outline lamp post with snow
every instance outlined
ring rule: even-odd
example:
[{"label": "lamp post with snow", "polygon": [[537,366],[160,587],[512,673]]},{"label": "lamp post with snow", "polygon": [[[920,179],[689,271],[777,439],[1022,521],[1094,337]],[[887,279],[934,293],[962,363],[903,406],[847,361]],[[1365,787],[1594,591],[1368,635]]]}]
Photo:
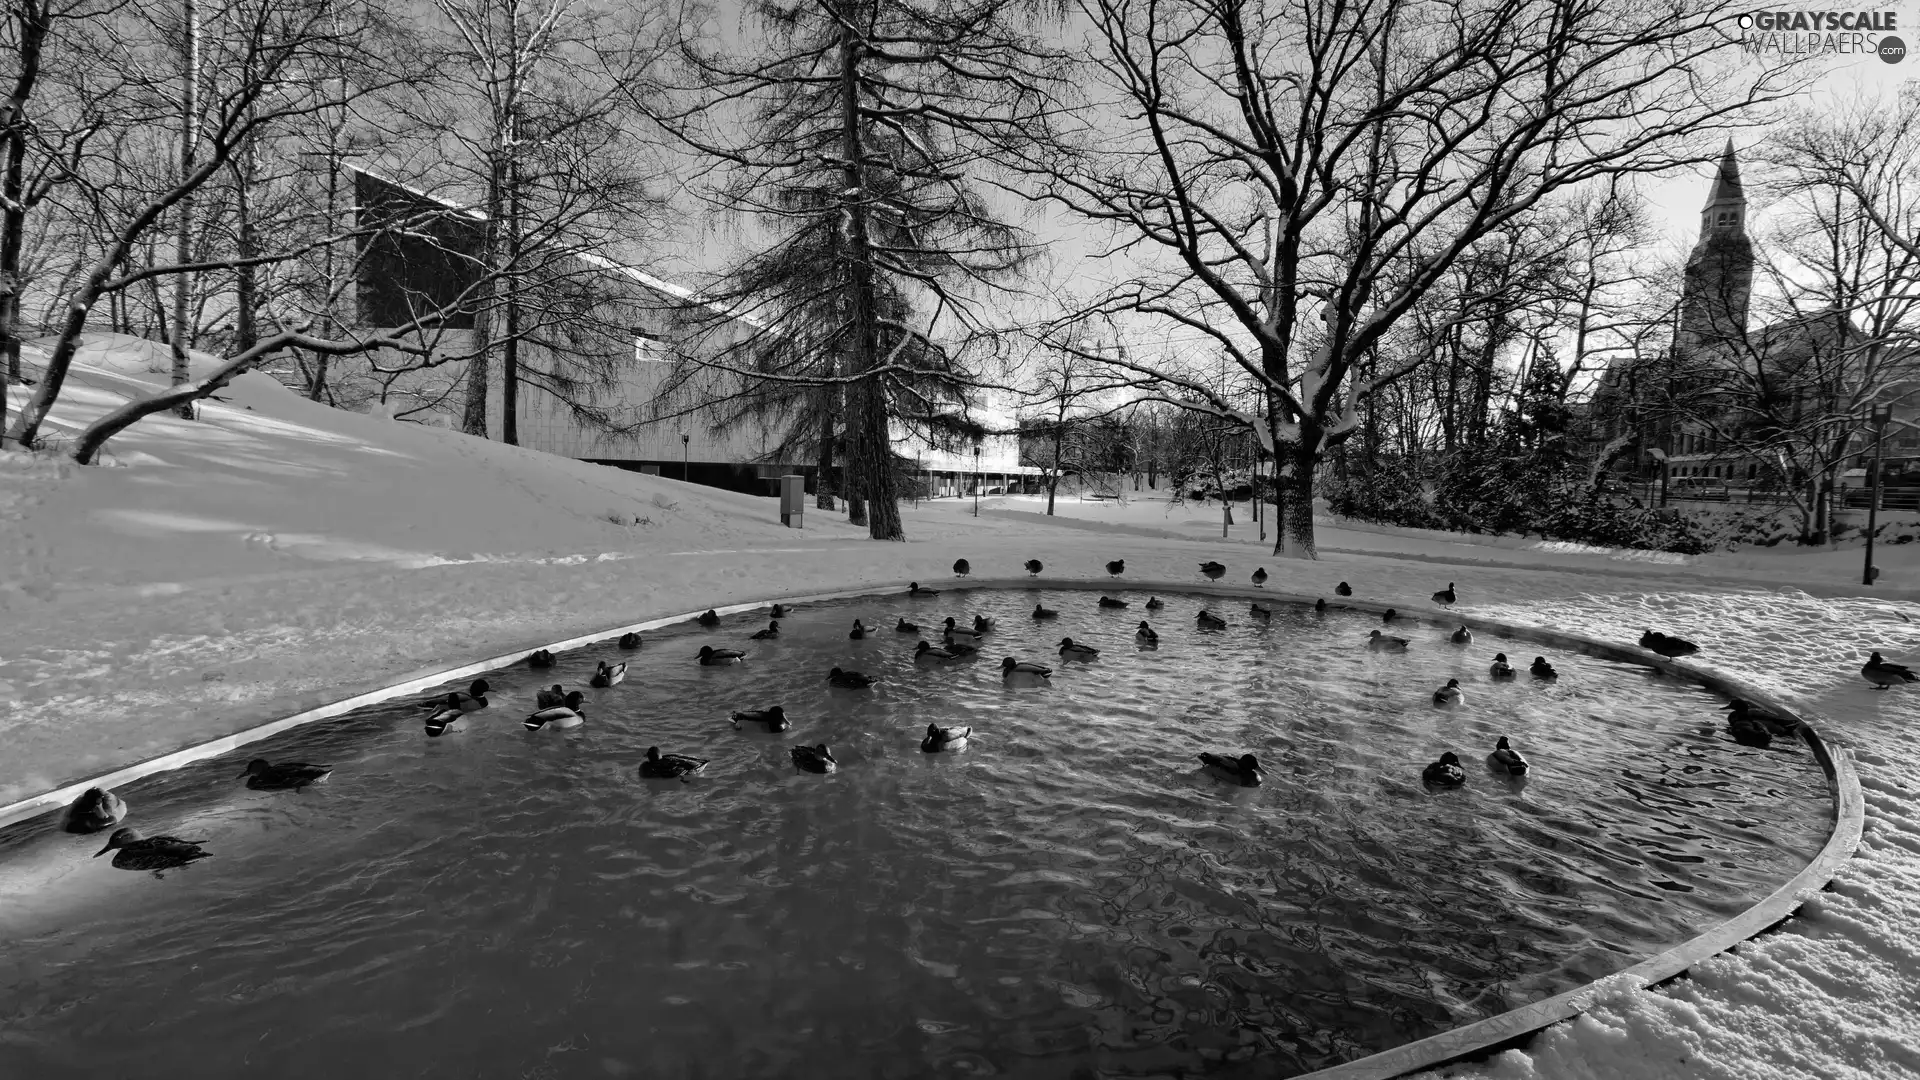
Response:
[{"label": "lamp post with snow", "polygon": [[1670,471],[1669,455],[1664,449],[1654,448],[1648,451],[1649,456],[1659,463],[1661,467],[1660,482],[1660,495],[1659,506],[1666,507],[1668,500],[1668,479]]},{"label": "lamp post with snow", "polygon": [[982,478],[980,470],[980,459],[982,447],[980,442],[976,441],[973,448],[975,460],[975,471],[976,475],[974,516],[979,517],[979,506],[980,490],[982,486]]},{"label": "lamp post with snow", "polygon": [[690,466],[690,437],[687,433],[683,432],[681,436],[683,444],[683,483],[688,482]]},{"label": "lamp post with snow", "polygon": [[1866,535],[1863,585],[1873,585],[1879,571],[1873,564],[1874,535],[1877,529],[1877,508],[1880,500],[1883,465],[1883,453],[1885,429],[1892,419],[1892,408],[1890,404],[1872,408],[1869,421],[1874,431],[1874,459]]}]

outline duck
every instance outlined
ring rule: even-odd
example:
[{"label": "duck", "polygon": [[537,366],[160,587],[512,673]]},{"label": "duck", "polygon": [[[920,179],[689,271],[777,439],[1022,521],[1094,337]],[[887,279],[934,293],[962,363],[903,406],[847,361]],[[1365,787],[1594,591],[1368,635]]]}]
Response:
[{"label": "duck", "polygon": [[1754,719],[1730,716],[1728,724],[1729,732],[1738,744],[1764,749],[1769,747],[1773,737],[1772,733],[1766,725]]},{"label": "duck", "polygon": [[294,762],[270,763],[264,759],[253,759],[239,777],[247,780],[246,787],[255,790],[295,790],[302,789],[311,784],[325,781],[333,770],[332,766]]},{"label": "duck", "polygon": [[1389,607],[1383,614],[1382,619],[1383,623],[1391,624],[1398,615],[1397,609]]},{"label": "duck", "polygon": [[689,777],[703,771],[711,759],[700,759],[678,754],[661,754],[657,746],[648,749],[645,760],[639,765],[639,775],[644,778],[676,779],[687,782]]},{"label": "duck", "polygon": [[1337,596],[1345,597],[1349,597],[1353,595],[1353,591],[1349,583],[1343,580],[1336,587],[1335,591]]},{"label": "duck", "polygon": [[105,847],[95,854],[94,859],[116,850],[111,864],[114,868],[137,871],[153,871],[158,878],[164,870],[181,867],[213,854],[203,849],[204,841],[190,841],[167,835],[146,837],[132,827],[121,827],[111,835]]},{"label": "duck", "polygon": [[1263,587],[1268,578],[1268,573],[1261,567],[1255,570],[1251,576],[1252,583],[1257,587]]},{"label": "duck", "polygon": [[908,595],[914,597],[927,597],[939,594],[939,590],[923,587],[916,581],[910,583],[910,587],[908,591]]},{"label": "duck", "polygon": [[904,617],[900,617],[895,628],[896,632],[918,634],[922,630],[918,625],[907,621]]},{"label": "duck", "polygon": [[1431,598],[1435,603],[1445,606],[1453,605],[1457,600],[1453,582],[1449,582],[1445,589],[1432,593]]},{"label": "duck", "polygon": [[1138,625],[1135,637],[1142,642],[1157,643],[1158,636],[1148,622],[1143,620]]},{"label": "duck", "polygon": [[780,622],[776,619],[770,619],[768,626],[750,635],[750,640],[768,640],[778,638],[780,634]]},{"label": "duck", "polygon": [[1225,629],[1228,624],[1224,619],[1202,609],[1196,617],[1198,627],[1204,629]]},{"label": "duck", "polygon": [[1487,756],[1487,763],[1492,770],[1515,776],[1521,776],[1528,773],[1529,765],[1525,758],[1516,750],[1511,747],[1508,737],[1502,735],[1497,741],[1495,749]]},{"label": "duck", "polygon": [[1644,630],[1639,642],[1640,646],[1665,657],[1672,658],[1696,654],[1700,651],[1699,646],[1688,640],[1648,629]]},{"label": "duck", "polygon": [[956,618],[949,616],[945,620],[943,633],[950,638],[971,639],[983,636],[982,632],[970,627],[959,627]]},{"label": "duck", "polygon": [[719,626],[721,622],[721,618],[715,609],[710,608],[695,620],[701,626],[710,628]]},{"label": "duck", "polygon": [[970,659],[976,657],[980,650],[978,645],[956,639],[949,634],[943,638],[942,648],[956,659]]},{"label": "duck", "polygon": [[804,771],[821,774],[835,773],[838,767],[837,762],[827,744],[822,743],[815,746],[798,745],[790,748],[790,755],[795,766]]},{"label": "duck", "polygon": [[971,569],[969,561],[965,558],[956,559],[952,569],[957,577],[965,577],[969,575]]},{"label": "duck", "polygon": [[477,711],[488,707],[486,696],[492,689],[485,678],[473,681],[466,693],[452,692],[421,703],[422,708],[441,710],[449,707],[458,709],[463,712]]},{"label": "duck", "polygon": [[465,717],[467,710],[461,708],[459,695],[450,693],[443,701],[443,707],[428,716],[424,726],[426,734],[430,737],[438,737],[451,730],[456,730],[458,725]]},{"label": "duck", "polygon": [[64,831],[76,834],[86,834],[100,831],[117,824],[128,815],[128,806],[118,795],[106,788],[94,787],[86,790],[67,809],[63,824]]},{"label": "duck", "polygon": [[1226,755],[1203,752],[1196,756],[1209,770],[1241,786],[1260,786],[1265,776],[1254,754],[1246,753],[1235,759]]},{"label": "duck", "polygon": [[589,680],[589,685],[594,688],[608,688],[622,682],[625,677],[628,665],[624,661],[616,665],[610,665],[604,661],[599,661],[596,672]]},{"label": "duck", "polygon": [[769,616],[772,619],[783,619],[789,617],[792,608],[779,603],[774,603],[770,609]]},{"label": "duck", "polygon": [[619,637],[617,647],[624,650],[634,650],[642,647],[642,640],[638,632],[629,632]]},{"label": "duck", "polygon": [[1048,681],[1053,669],[1035,663],[1018,661],[1013,657],[1005,657],[1002,662],[1003,680],[1014,681],[1017,677],[1022,681]]},{"label": "duck", "polygon": [[1378,629],[1369,633],[1369,648],[1373,651],[1405,651],[1409,643],[1408,639],[1382,634]]},{"label": "duck", "polygon": [[1144,606],[1149,610],[1160,610],[1166,605],[1156,596],[1149,599]]},{"label": "duck", "polygon": [[1473,644],[1473,635],[1469,628],[1461,624],[1450,636],[1450,640],[1453,644],[1466,646]]},{"label": "duck", "polygon": [[731,714],[731,721],[736,730],[744,723],[751,723],[764,726],[765,730],[776,733],[791,730],[792,724],[785,715],[783,706],[776,705],[766,709],[754,711],[736,711]]},{"label": "duck", "polygon": [[930,724],[920,746],[922,752],[930,753],[963,749],[972,733],[971,727],[962,727],[942,728],[934,724]]},{"label": "duck", "polygon": [[1059,617],[1059,612],[1053,609],[1049,609],[1038,603],[1037,602],[1032,614],[1032,618],[1036,620],[1044,620],[1055,619]]},{"label": "duck", "polygon": [[1276,613],[1273,607],[1265,603],[1256,601],[1250,604],[1250,614],[1256,618],[1269,619]]},{"label": "duck", "polygon": [[1442,754],[1438,760],[1426,766],[1422,774],[1423,783],[1433,787],[1450,788],[1461,786],[1465,781],[1465,774],[1459,763],[1457,755],[1450,751]]},{"label": "duck", "polygon": [[1445,686],[1435,691],[1433,695],[1433,701],[1436,706],[1443,706],[1458,704],[1464,702],[1464,693],[1459,684],[1459,680],[1450,678]]},{"label": "duck", "polygon": [[710,646],[702,646],[697,655],[699,663],[703,666],[718,666],[732,664],[743,661],[747,654],[740,650],[724,649],[715,649]]},{"label": "duck", "polygon": [[868,635],[870,631],[863,624],[860,619],[856,618],[849,633],[849,640],[864,640]]},{"label": "duck", "polygon": [[1776,734],[1793,734],[1798,732],[1802,725],[1800,720],[1764,709],[1743,698],[1733,698],[1721,709],[1728,712],[1730,722],[1737,720],[1760,723]]},{"label": "duck", "polygon": [[1030,559],[1025,562],[1024,567],[1031,575],[1036,577],[1043,571],[1043,565],[1041,561],[1037,559]]},{"label": "duck", "polygon": [[1537,656],[1530,666],[1530,672],[1534,678],[1551,681],[1557,679],[1557,670],[1542,656]]},{"label": "duck", "polygon": [[1489,677],[1495,680],[1510,680],[1516,677],[1516,671],[1510,664],[1505,653],[1500,651],[1495,657],[1489,669]]},{"label": "duck", "polygon": [[1100,649],[1075,642],[1069,636],[1060,640],[1059,655],[1064,659],[1090,660],[1097,659]]},{"label": "duck", "polygon": [[529,655],[527,659],[528,667],[536,669],[552,668],[556,662],[553,655],[548,649],[540,649]]},{"label": "duck", "polygon": [[1224,565],[1216,561],[1207,561],[1199,564],[1199,572],[1210,579],[1216,580],[1223,576],[1226,570]]},{"label": "duck", "polygon": [[993,631],[995,627],[994,620],[985,616],[976,614],[973,618],[973,629],[976,635],[984,635]]},{"label": "duck", "polygon": [[860,672],[833,667],[827,675],[827,680],[832,686],[848,689],[865,689],[877,682],[877,678]]},{"label": "duck", "polygon": [[549,689],[544,689],[536,691],[536,708],[541,709],[564,706],[566,695],[561,684],[555,684]]},{"label": "duck", "polygon": [[1105,568],[1110,575],[1117,577],[1123,575],[1125,570],[1125,564],[1124,559],[1118,559],[1107,562]]},{"label": "duck", "polygon": [[1917,677],[1914,671],[1908,666],[1885,661],[1879,651],[1873,651],[1868,661],[1860,669],[1862,676],[1875,685],[1876,689],[1883,690],[1898,684],[1915,682]]},{"label": "duck", "polygon": [[1328,609],[1328,604],[1323,597],[1317,599],[1315,605],[1315,612],[1318,614],[1324,614]]},{"label": "duck", "polygon": [[913,658],[916,663],[925,664],[934,664],[948,662],[958,658],[956,653],[947,649],[934,647],[927,641],[923,639],[917,643]]},{"label": "duck", "polygon": [[580,726],[584,721],[584,692],[574,691],[569,693],[557,704],[540,709],[523,720],[523,726],[530,731],[539,730],[545,727],[564,729]]},{"label": "duck", "polygon": [[1104,609],[1123,609],[1129,606],[1129,602],[1103,595],[1098,600],[1098,607]]}]

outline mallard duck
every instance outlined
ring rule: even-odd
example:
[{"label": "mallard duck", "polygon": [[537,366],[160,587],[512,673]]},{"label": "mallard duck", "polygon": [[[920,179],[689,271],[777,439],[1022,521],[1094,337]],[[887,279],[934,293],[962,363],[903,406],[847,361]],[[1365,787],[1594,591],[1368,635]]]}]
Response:
[{"label": "mallard duck", "polygon": [[864,640],[870,632],[863,624],[860,619],[856,618],[850,631],[849,636],[849,640]]},{"label": "mallard duck", "polygon": [[1917,677],[1914,671],[1908,666],[1885,661],[1879,651],[1873,651],[1869,659],[1860,670],[1862,675],[1879,690],[1884,690],[1892,686],[1916,681]]},{"label": "mallard duck", "polygon": [[1104,609],[1123,609],[1129,606],[1129,602],[1103,595],[1098,600],[1098,607]]},{"label": "mallard duck", "polygon": [[639,766],[639,775],[644,778],[669,779],[679,779],[685,783],[691,775],[701,772],[709,763],[710,759],[700,759],[678,754],[661,754],[657,746],[648,748],[645,759]]},{"label": "mallard duck", "polygon": [[953,566],[953,570],[956,575],[960,577],[967,577],[970,573],[970,563],[964,558],[956,560]]},{"label": "mallard duck", "polygon": [[1529,769],[1529,764],[1517,750],[1512,749],[1507,736],[1500,736],[1497,741],[1496,747],[1487,757],[1488,766],[1496,771],[1516,776],[1525,775]]},{"label": "mallard duck", "polygon": [[1097,659],[1100,649],[1075,642],[1069,636],[1060,640],[1059,655],[1064,659],[1089,660]]},{"label": "mallard duck", "polygon": [[564,706],[566,695],[561,684],[555,684],[549,689],[544,689],[536,691],[536,708],[540,709]]},{"label": "mallard duck", "polygon": [[908,591],[908,595],[914,597],[929,597],[939,594],[939,590],[923,587],[916,581],[910,583],[910,587]]},{"label": "mallard duck", "polygon": [[804,771],[821,774],[837,772],[838,765],[827,744],[822,743],[815,746],[798,745],[790,748],[790,755],[796,767]]},{"label": "mallard duck", "polygon": [[832,686],[849,689],[863,689],[872,686],[878,679],[857,671],[845,670],[835,666],[827,675],[827,680]]},{"label": "mallard duck", "polygon": [[1196,756],[1209,770],[1241,786],[1259,786],[1263,781],[1263,772],[1254,754],[1248,753],[1241,755],[1237,760],[1229,756],[1203,751]]},{"label": "mallard duck", "polygon": [[770,609],[769,616],[772,619],[783,619],[789,617],[792,608],[779,603],[774,603]]},{"label": "mallard duck", "polygon": [[1798,732],[1802,725],[1798,718],[1782,715],[1762,708],[1743,698],[1733,698],[1721,709],[1730,713],[1729,722],[1738,720],[1760,723],[1776,734],[1793,734]]},{"label": "mallard duck", "polygon": [[1317,598],[1315,605],[1315,612],[1318,614],[1323,614],[1328,610],[1328,604],[1324,598]]},{"label": "mallard duck", "polygon": [[1383,623],[1391,624],[1398,615],[1397,609],[1393,608],[1388,608],[1383,614],[1382,619]]},{"label": "mallard duck", "polygon": [[529,655],[527,659],[528,667],[536,669],[551,668],[556,663],[553,655],[548,649],[540,649]]},{"label": "mallard duck", "polygon": [[971,727],[962,727],[942,728],[934,724],[930,724],[920,746],[923,752],[930,753],[963,749],[972,733]]},{"label": "mallard duck", "polygon": [[922,630],[918,625],[907,621],[904,617],[900,617],[895,628],[896,632],[918,634]]},{"label": "mallard duck", "polygon": [[1449,788],[1461,786],[1465,781],[1465,774],[1459,763],[1457,755],[1451,752],[1444,752],[1437,761],[1426,766],[1422,774],[1422,779],[1425,784],[1436,787]]},{"label": "mallard duck", "polygon": [[755,711],[736,711],[731,714],[731,722],[737,730],[744,722],[760,725],[770,732],[783,732],[791,729],[792,725],[785,714],[783,706],[776,705],[766,709]]},{"label": "mallard duck", "polygon": [[1151,597],[1144,606],[1149,610],[1158,610],[1164,608],[1165,604],[1157,597]]},{"label": "mallard duck", "polygon": [[1349,597],[1353,595],[1353,591],[1349,583],[1343,580],[1339,582],[1335,589],[1336,595],[1343,597]]},{"label": "mallard duck", "polygon": [[1275,609],[1266,603],[1256,601],[1250,604],[1250,614],[1254,617],[1264,620],[1270,620],[1275,613]]},{"label": "mallard duck", "polygon": [[455,730],[468,711],[461,707],[459,695],[450,693],[443,701],[443,707],[428,716],[424,726],[426,734],[430,737],[438,737],[451,730]]},{"label": "mallard duck", "polygon": [[742,662],[746,657],[746,653],[740,650],[724,649],[715,649],[710,646],[702,646],[697,655],[699,663],[703,666],[716,666],[727,665]]},{"label": "mallard duck", "polygon": [[779,620],[770,619],[768,626],[750,636],[750,640],[767,640],[779,638],[780,633],[780,625]]},{"label": "mallard duck", "polygon": [[1024,564],[1024,568],[1033,576],[1037,577],[1043,570],[1043,565],[1041,561],[1037,559],[1030,559]]},{"label": "mallard duck", "polygon": [[1464,691],[1460,688],[1458,679],[1449,679],[1445,686],[1435,691],[1433,695],[1434,705],[1441,706],[1455,705],[1464,701]]},{"label": "mallard duck", "polygon": [[1551,681],[1557,679],[1557,670],[1542,656],[1537,656],[1530,666],[1530,672],[1534,678]]},{"label": "mallard duck", "polygon": [[1124,559],[1116,559],[1106,563],[1106,569],[1109,574],[1116,577],[1122,575],[1125,570],[1125,564]]},{"label": "mallard duck", "polygon": [[994,620],[984,616],[976,614],[973,618],[973,629],[976,635],[983,636],[993,631],[995,627]]},{"label": "mallard duck", "polygon": [[468,693],[452,692],[420,703],[422,708],[440,710],[451,707],[467,712],[477,711],[488,707],[486,696],[492,689],[485,678],[476,680],[471,684]]},{"label": "mallard duck", "polygon": [[715,609],[710,608],[695,620],[701,626],[710,628],[719,626],[721,622],[721,618]]},{"label": "mallard duck", "polygon": [[1217,580],[1226,573],[1226,566],[1216,561],[1207,561],[1199,564],[1199,572],[1210,579]]},{"label": "mallard duck", "polygon": [[1225,629],[1228,624],[1224,619],[1202,609],[1196,617],[1198,627],[1204,629]]},{"label": "mallard duck", "polygon": [[1455,603],[1457,599],[1453,583],[1449,582],[1446,589],[1434,592],[1430,597],[1435,603],[1445,606],[1449,606]]},{"label": "mallard duck", "polygon": [[970,640],[983,636],[982,632],[970,627],[961,627],[957,625],[957,620],[950,616],[945,619],[944,628],[944,634],[951,638]]},{"label": "mallard duck", "polygon": [[1685,639],[1650,630],[1644,630],[1639,645],[1667,658],[1675,658],[1695,654],[1700,651],[1698,645]]},{"label": "mallard duck", "polygon": [[1262,567],[1256,569],[1251,576],[1252,583],[1257,587],[1263,587],[1268,578],[1267,572]]},{"label": "mallard duck", "polygon": [[109,789],[94,787],[83,792],[68,808],[63,824],[64,830],[69,833],[86,834],[100,831],[116,824],[127,816],[128,808],[124,801]]},{"label": "mallard duck", "polygon": [[181,867],[212,854],[201,847],[206,841],[190,841],[166,835],[146,837],[131,827],[123,827],[113,832],[106,845],[93,857],[97,858],[109,851],[118,851],[110,865],[119,869],[138,871],[153,871],[158,878],[163,870]]},{"label": "mallard duck", "polygon": [[1019,661],[1012,657],[1005,657],[1002,663],[1003,679],[1010,682],[1014,681],[1043,682],[1049,679],[1052,669],[1035,663]]},{"label": "mallard duck", "polygon": [[523,726],[528,730],[533,731],[548,727],[564,729],[580,726],[584,721],[584,694],[578,690],[565,695],[560,703],[540,709],[523,720]]},{"label": "mallard duck", "polygon": [[1498,652],[1489,668],[1489,674],[1491,678],[1497,680],[1512,679],[1516,677],[1515,669],[1510,665],[1505,652]]},{"label": "mallard duck", "polygon": [[1157,643],[1158,636],[1148,622],[1143,620],[1138,625],[1135,636],[1139,641]]},{"label": "mallard duck", "polygon": [[330,766],[295,762],[270,763],[264,759],[253,759],[239,777],[247,780],[246,787],[255,790],[273,790],[302,789],[311,784],[325,781],[334,769]]},{"label": "mallard duck", "polygon": [[1473,634],[1467,626],[1461,625],[1450,636],[1450,640],[1453,644],[1466,646],[1473,644]]},{"label": "mallard duck", "polygon": [[622,682],[625,677],[628,665],[624,661],[616,665],[610,665],[604,661],[599,661],[596,671],[589,681],[589,685],[594,688],[608,688]]},{"label": "mallard duck", "polygon": [[927,641],[923,639],[917,643],[913,658],[916,663],[925,664],[935,664],[949,662],[957,658],[957,654],[945,648],[935,648]]},{"label": "mallard duck", "polygon": [[632,650],[641,648],[642,640],[638,632],[629,632],[622,635],[618,640],[618,648],[625,650]]},{"label": "mallard duck", "polygon": [[977,656],[980,650],[978,645],[956,639],[948,634],[943,640],[942,648],[956,659],[969,659]]},{"label": "mallard duck", "polygon": [[1378,629],[1369,633],[1369,648],[1373,651],[1405,651],[1409,644],[1408,639],[1382,634]]},{"label": "mallard duck", "polygon": [[1730,715],[1728,725],[1729,732],[1738,744],[1760,748],[1768,748],[1774,735],[1765,724],[1757,720]]}]

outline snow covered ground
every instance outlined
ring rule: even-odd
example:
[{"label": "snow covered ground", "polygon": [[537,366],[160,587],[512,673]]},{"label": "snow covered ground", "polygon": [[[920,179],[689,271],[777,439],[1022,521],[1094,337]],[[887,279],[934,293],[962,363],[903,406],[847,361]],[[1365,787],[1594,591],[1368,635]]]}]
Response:
[{"label": "snow covered ground", "polygon": [[[804,531],[781,527],[774,502],[581,463],[312,404],[262,375],[242,376],[194,422],[153,417],[113,441],[105,468],[79,469],[52,457],[0,455],[0,647],[0,803],[439,667],[681,610],[912,579],[947,581],[956,556],[997,577],[1037,556],[1051,577],[1104,577],[1104,560],[1125,557],[1130,579],[1193,580],[1196,560],[1219,557],[1235,579],[1264,564],[1278,589],[1327,594],[1343,578],[1363,597],[1416,602],[1453,580],[1468,611],[1631,639],[1649,624],[1704,642],[1703,661],[1767,687],[1817,716],[1830,738],[1856,752],[1869,812],[1861,851],[1834,885],[1780,931],[1705,964],[1662,990],[1602,997],[1591,1012],[1487,1063],[1446,1070],[1443,1075],[1503,1078],[1920,1077],[1920,753],[1914,747],[1920,688],[1873,693],[1856,672],[1869,648],[1913,663],[1920,638],[1920,545],[1883,549],[1884,578],[1872,591],[1857,586],[1858,553],[1750,553],[1675,561],[1541,549],[1537,542],[1452,538],[1326,527],[1317,564],[1273,560],[1242,512],[1229,540],[1219,539],[1219,507],[1063,502],[1052,520],[1034,498],[956,500],[906,507],[908,544],[875,544],[836,516],[809,510]],[[49,430],[69,434],[128,395],[163,381],[164,358],[147,344],[103,335],[93,341]]]}]

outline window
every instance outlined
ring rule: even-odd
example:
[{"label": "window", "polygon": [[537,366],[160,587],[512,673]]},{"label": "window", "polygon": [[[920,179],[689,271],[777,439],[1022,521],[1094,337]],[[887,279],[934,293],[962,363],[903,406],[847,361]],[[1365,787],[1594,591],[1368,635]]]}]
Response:
[{"label": "window", "polygon": [[671,343],[663,336],[636,329],[633,331],[636,361],[645,362],[666,362],[672,359]]},{"label": "window", "polygon": [[1734,224],[1736,216],[1735,212],[1728,210],[1723,210],[1718,213],[1716,223],[1718,227],[1727,227]]}]

